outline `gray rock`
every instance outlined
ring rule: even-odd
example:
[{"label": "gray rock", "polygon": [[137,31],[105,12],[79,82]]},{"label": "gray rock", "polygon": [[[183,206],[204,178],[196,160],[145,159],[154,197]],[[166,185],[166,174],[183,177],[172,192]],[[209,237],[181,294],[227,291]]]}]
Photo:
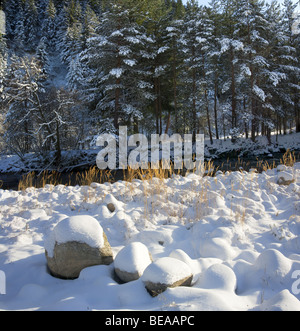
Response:
[{"label": "gray rock", "polygon": [[165,257],[159,259],[148,266],[144,272],[142,278],[143,283],[150,294],[154,297],[163,292],[168,288],[172,288],[180,286],[191,286],[193,278],[193,274],[191,268],[184,262],[174,258],[170,257]]},{"label": "gray rock", "polygon": [[125,283],[139,279],[142,275],[144,271],[148,266],[148,265],[152,263],[152,258],[150,253],[145,245],[139,242],[134,242],[124,247],[116,256],[114,263],[115,268],[115,272],[121,282],[125,282]]},{"label": "gray rock", "polygon": [[72,241],[60,244],[56,243],[54,249],[53,253],[53,257],[49,257],[47,250],[45,251],[48,267],[51,274],[55,277],[63,279],[74,279],[78,278],[80,273],[84,268],[96,265],[110,265],[113,261],[113,254],[110,245],[104,232],[103,233],[104,245],[100,248],[94,248],[89,246],[88,244],[74,241]]},{"label": "gray rock", "polygon": [[114,204],[112,203],[108,203],[107,206],[108,209],[112,214],[115,210],[116,209]]},{"label": "gray rock", "polygon": [[191,275],[171,284],[154,283],[150,281],[145,281],[144,283],[147,290],[150,294],[150,295],[154,297],[162,293],[168,289],[166,288],[174,288],[180,286],[191,286],[193,275]]}]

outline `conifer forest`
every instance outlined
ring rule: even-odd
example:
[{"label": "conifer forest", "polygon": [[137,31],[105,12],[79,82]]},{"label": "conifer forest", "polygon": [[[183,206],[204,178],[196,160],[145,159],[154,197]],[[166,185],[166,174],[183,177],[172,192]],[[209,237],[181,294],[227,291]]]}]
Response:
[{"label": "conifer forest", "polygon": [[194,0],[184,3],[179,0],[3,0],[1,9],[5,14],[5,27],[0,35],[0,121],[1,149],[20,155],[31,152],[45,153],[53,150],[58,164],[62,150],[89,148],[98,134],[107,132],[117,134],[119,126],[128,126],[129,133],[158,134],[203,134],[212,142],[217,139],[245,137],[254,141],[258,135],[266,136],[269,142],[272,134],[287,134],[291,131],[300,132],[300,46],[299,19],[295,13],[296,4],[290,0],[266,2],[259,0],[213,0],[206,6],[201,6]]}]

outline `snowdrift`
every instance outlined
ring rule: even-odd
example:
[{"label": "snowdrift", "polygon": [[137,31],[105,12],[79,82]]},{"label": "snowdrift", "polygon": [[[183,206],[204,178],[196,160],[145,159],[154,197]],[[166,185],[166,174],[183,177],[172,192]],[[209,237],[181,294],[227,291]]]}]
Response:
[{"label": "snowdrift", "polygon": [[[210,310],[300,310],[300,238],[300,162],[291,167],[281,167],[258,174],[254,171],[246,172],[218,173],[216,177],[201,177],[191,174],[186,177],[175,176],[166,180],[155,178],[148,181],[118,182],[79,187],[54,186],[48,185],[42,189],[31,188],[20,192],[0,190],[0,269],[5,276],[6,294],[0,295],[0,310],[181,310],[185,311]],[[191,286],[182,286],[168,289],[155,297],[151,297],[145,288],[143,279],[158,278],[153,267],[138,279],[124,284],[117,281],[114,272],[114,264],[90,267],[82,270],[77,280],[63,280],[52,277],[47,270],[45,254],[45,240],[59,222],[67,218],[78,215],[88,215],[94,217],[105,231],[115,257],[123,249],[123,259],[127,259],[125,247],[132,243],[141,243],[147,247],[154,263],[175,259],[180,260],[193,274]],[[138,255],[136,255],[134,272],[146,269]],[[117,267],[125,269],[127,264],[117,260]],[[278,182],[281,177],[291,180],[286,184]],[[115,208],[109,209],[107,203],[113,203]],[[93,240],[93,233],[88,233]]]}]

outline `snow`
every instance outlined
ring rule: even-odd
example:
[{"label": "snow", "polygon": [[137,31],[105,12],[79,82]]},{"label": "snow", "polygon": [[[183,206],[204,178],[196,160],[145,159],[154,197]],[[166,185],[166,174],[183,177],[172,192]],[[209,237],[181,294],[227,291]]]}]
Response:
[{"label": "snow", "polygon": [[111,70],[109,74],[112,76],[117,77],[115,78],[119,78],[121,77],[123,73],[123,69],[121,68],[115,68]]},{"label": "snow", "polygon": [[122,271],[125,271],[129,273],[134,273],[143,274],[144,270],[147,268],[151,261],[147,247],[143,244],[139,242],[134,242],[124,247],[117,255],[114,261],[114,267]]},{"label": "snow", "polygon": [[[169,179],[163,180],[157,178],[147,181],[138,180],[73,187],[47,185],[42,189],[30,188],[20,192],[0,190],[0,270],[4,272],[6,281],[6,295],[0,295],[0,310],[205,310],[300,310],[300,292],[299,285],[300,261],[300,162],[291,167],[285,166],[263,172],[220,172],[214,177],[201,177],[193,174],[183,177],[176,175]],[[101,265],[84,269],[77,280],[63,280],[52,277],[46,267],[45,247],[52,246],[54,241],[81,240],[95,246],[100,245],[101,231],[105,232],[114,254],[115,260],[110,266]],[[152,278],[162,283],[166,277],[176,280],[188,272],[193,275],[192,286],[171,288],[154,298],[147,292],[143,280]],[[126,270],[140,269],[145,270],[140,279],[124,284],[118,283],[114,276],[114,266],[126,266]],[[291,175],[295,181],[288,185],[278,185],[278,178],[282,173]],[[139,257],[148,250],[154,261],[146,267],[146,262]],[[112,213],[107,208],[107,203],[113,203],[116,208]]]},{"label": "snow", "polygon": [[96,219],[90,216],[86,215],[80,215],[78,216],[73,216],[65,219],[58,223],[57,225],[45,241],[45,248],[50,258],[53,257],[53,251],[56,243],[61,244],[74,241],[87,244],[91,247],[96,248],[102,248],[104,245],[103,232],[102,228]]},{"label": "snow", "polygon": [[158,283],[162,284],[171,285],[178,281],[179,281],[188,277],[192,274],[190,267],[182,261],[175,258],[169,257],[163,257],[148,266],[144,272],[142,279],[143,282],[147,282]]}]

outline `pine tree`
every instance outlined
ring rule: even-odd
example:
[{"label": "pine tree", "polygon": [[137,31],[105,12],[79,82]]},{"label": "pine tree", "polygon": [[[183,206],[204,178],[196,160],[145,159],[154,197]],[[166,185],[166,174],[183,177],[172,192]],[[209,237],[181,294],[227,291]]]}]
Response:
[{"label": "pine tree", "polygon": [[53,1],[54,0],[49,0],[49,2],[45,12],[45,17],[43,22],[42,31],[42,36],[45,37],[45,41],[47,45],[47,51],[52,53],[56,50],[58,28],[57,25],[57,10]]},{"label": "pine tree", "polygon": [[90,38],[87,42],[87,48],[81,55],[81,62],[85,62],[93,74],[90,79],[98,93],[94,94],[98,99],[96,109],[102,119],[106,124],[110,131],[113,127],[116,131],[120,123],[132,123],[135,118],[140,118],[142,114],[143,101],[146,94],[143,92],[148,85],[143,83],[143,77],[144,73],[139,66],[139,61],[142,56],[141,49],[145,36],[138,25],[130,22],[128,10],[122,6],[122,2],[120,1],[103,14],[102,23],[96,30],[97,36]]},{"label": "pine tree", "polygon": [[201,86],[202,70],[203,66],[201,52],[201,45],[200,26],[201,22],[199,9],[197,3],[193,1],[188,2],[186,14],[184,20],[184,31],[181,38],[182,48],[184,55],[184,64],[181,78],[185,87],[184,91],[184,108],[182,116],[184,120],[183,127],[183,133],[187,133],[192,132],[194,141],[199,128],[202,114],[199,111],[201,106],[200,105],[202,98],[202,90]]},{"label": "pine tree", "polygon": [[[292,116],[294,117],[296,126],[296,132],[300,132],[300,100],[299,96],[300,92],[300,64],[299,60],[300,54],[300,38],[299,27],[297,30],[297,24],[299,24],[299,15],[295,10],[297,5],[290,0],[284,0],[283,21],[283,30],[285,33],[285,43],[283,46],[285,50],[286,54],[285,58],[282,64],[288,79],[287,80],[286,92],[290,96],[291,100],[289,109],[293,108],[293,112]],[[286,133],[286,125],[284,120],[284,130]]]},{"label": "pine tree", "polygon": [[[180,40],[182,33],[182,28],[183,20],[174,19],[166,28],[166,39],[167,37],[166,44],[168,45],[169,61],[169,66],[171,82],[172,90],[172,102],[174,117],[175,121],[174,122],[173,128],[176,133],[179,133],[179,116],[180,108],[182,107],[180,97],[180,89],[182,88],[180,80],[180,73],[182,69],[183,63],[183,53],[181,49],[181,45]],[[166,130],[167,134],[171,123],[171,112],[169,115]]]},{"label": "pine tree", "polygon": [[42,66],[43,75],[45,79],[50,75],[50,63],[49,54],[47,50],[47,39],[46,37],[42,37],[36,49],[36,57],[40,62],[41,68]]},{"label": "pine tree", "polygon": [[173,94],[172,89],[170,89],[171,84],[170,71],[170,67],[168,63],[170,49],[168,45],[167,29],[168,25],[169,13],[168,9],[163,1],[152,1],[152,5],[157,5],[152,7],[151,8],[151,13],[143,23],[146,29],[150,42],[145,46],[146,51],[145,55],[147,68],[151,73],[151,78],[150,82],[153,87],[152,96],[153,94],[153,101],[151,111],[155,118],[155,129],[157,134],[163,134],[163,126],[164,108],[168,113],[168,117],[166,129],[168,129],[168,125],[171,108],[170,105],[171,99],[170,99]]},{"label": "pine tree", "polygon": [[65,64],[69,65],[74,58],[83,50],[82,37],[83,28],[83,24],[81,20],[82,18],[82,9],[79,0],[71,0],[69,7],[64,9],[66,13],[66,18],[67,28],[61,41],[60,45],[62,49],[61,54],[61,59]]},{"label": "pine tree", "polygon": [[208,21],[211,29],[211,35],[210,44],[208,50],[208,62],[209,60],[208,78],[213,96],[214,123],[214,126],[216,139],[219,139],[220,135],[220,130],[221,126],[219,122],[222,118],[222,114],[220,114],[220,94],[222,73],[221,54],[219,46],[219,39],[222,30],[220,22],[221,13],[217,10],[219,5],[217,0],[210,3],[211,8],[207,8]]},{"label": "pine tree", "polygon": [[20,3],[20,6],[17,14],[16,15],[16,22],[17,22],[15,26],[14,33],[13,31],[14,36],[13,41],[14,39],[14,46],[18,51],[23,52],[25,47],[26,42],[25,29],[25,19],[23,7]]},{"label": "pine tree", "polygon": [[17,19],[19,11],[21,7],[21,0],[17,0],[13,1],[9,0],[4,0],[3,3],[3,9],[6,15],[6,35],[9,40],[13,38],[15,33],[16,24],[19,23]]},{"label": "pine tree", "polygon": [[25,45],[26,45],[26,49],[27,51],[31,51],[35,50],[36,47],[39,39],[38,32],[39,28],[38,23],[39,23],[38,18],[38,13],[37,8],[35,4],[35,0],[26,0],[24,7],[24,34],[26,42]]},{"label": "pine tree", "polygon": [[241,70],[244,75],[244,79],[242,87],[244,109],[248,109],[250,116],[244,115],[244,119],[251,120],[251,139],[254,141],[259,131],[259,124],[263,122],[264,105],[269,103],[269,98],[266,86],[266,82],[269,72],[270,65],[268,57],[268,51],[271,47],[269,42],[266,38],[266,31],[268,26],[268,22],[265,18],[264,8],[263,3],[258,0],[242,0],[238,8],[237,14],[240,19],[240,23],[237,30],[241,41],[245,50],[242,63]]},{"label": "pine tree", "polygon": [[268,98],[263,105],[262,124],[262,133],[267,136],[269,144],[271,143],[271,131],[277,126],[278,128],[278,120],[285,113],[285,109],[289,107],[291,103],[291,98],[286,92],[287,77],[284,66],[286,59],[290,57],[285,46],[286,42],[285,32],[281,23],[282,21],[282,13],[280,5],[274,1],[271,4],[267,5],[266,16],[268,23],[265,30],[265,36],[269,43],[269,47],[266,48],[265,55],[268,60],[269,67],[265,72],[265,89],[268,94]]},{"label": "pine tree", "polygon": [[87,40],[92,37],[96,35],[96,29],[98,25],[99,27],[100,22],[97,15],[90,6],[90,5],[87,4],[85,9],[83,26],[82,29],[82,39],[83,49],[87,48],[86,47]]}]

